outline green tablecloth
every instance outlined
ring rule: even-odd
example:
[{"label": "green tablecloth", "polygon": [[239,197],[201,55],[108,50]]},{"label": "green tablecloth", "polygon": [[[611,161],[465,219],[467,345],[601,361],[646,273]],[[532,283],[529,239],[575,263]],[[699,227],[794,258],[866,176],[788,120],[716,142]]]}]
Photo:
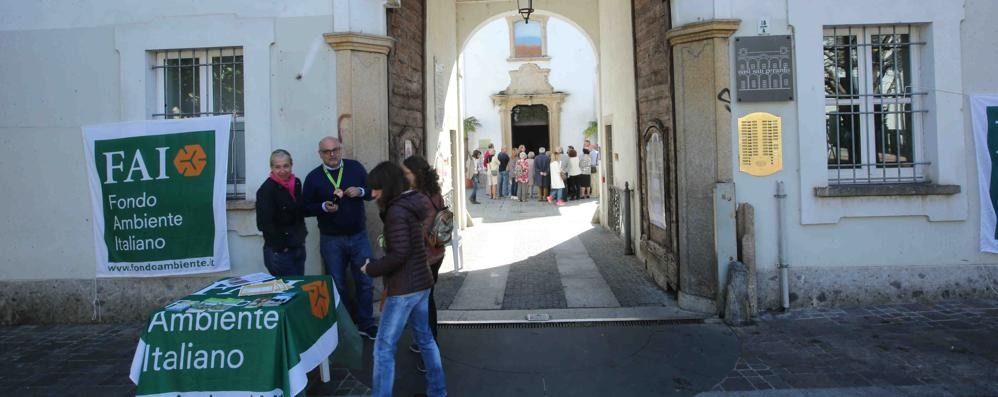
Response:
[{"label": "green tablecloth", "polygon": [[[307,373],[336,351],[333,360],[356,369],[360,367],[362,347],[357,331],[339,297],[329,276],[283,277],[285,282],[293,285],[294,299],[280,306],[252,308],[236,307],[221,312],[201,311],[173,312],[161,309],[153,313],[141,336],[132,362],[130,378],[137,386],[137,395],[190,396],[295,396],[307,386]],[[184,298],[193,301],[202,301],[209,298],[235,298],[249,300],[274,296],[266,295],[238,297],[239,287],[219,288],[212,285]]]}]

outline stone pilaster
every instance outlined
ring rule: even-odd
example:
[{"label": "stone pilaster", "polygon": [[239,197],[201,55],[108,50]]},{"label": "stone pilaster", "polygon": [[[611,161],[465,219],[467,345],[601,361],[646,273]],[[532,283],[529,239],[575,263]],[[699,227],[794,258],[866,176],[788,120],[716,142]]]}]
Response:
[{"label": "stone pilaster", "polygon": [[679,226],[678,236],[681,262],[679,270],[679,303],[684,309],[715,313],[720,305],[716,301],[719,291],[718,255],[716,246],[713,191],[717,182],[731,182],[733,174],[731,155],[731,114],[727,104],[717,98],[731,97],[723,93],[729,89],[730,77],[729,37],[739,28],[740,20],[711,20],[687,25],[670,30],[667,37],[672,50],[675,93],[675,109]]},{"label": "stone pilaster", "polygon": [[[344,157],[360,161],[368,171],[380,162],[389,160],[389,145],[390,139],[388,109],[388,78],[387,55],[394,45],[394,41],[391,37],[348,32],[338,32],[324,34],[326,42],[336,51],[336,86],[336,107],[339,137],[344,143]],[[376,255],[380,252],[376,240],[382,227],[376,205],[366,205],[366,213],[368,236]]]},{"label": "stone pilaster", "polygon": [[345,146],[345,157],[359,160],[369,169],[378,163],[388,159],[388,84],[387,55],[393,47],[394,41],[391,37],[348,32],[337,32],[324,35],[326,41],[336,52],[336,103],[340,134]]}]

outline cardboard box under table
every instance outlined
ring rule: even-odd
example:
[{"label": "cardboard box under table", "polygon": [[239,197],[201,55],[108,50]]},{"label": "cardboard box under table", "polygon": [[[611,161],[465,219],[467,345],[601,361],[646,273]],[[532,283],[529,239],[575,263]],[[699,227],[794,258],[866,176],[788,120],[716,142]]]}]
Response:
[{"label": "cardboard box under table", "polygon": [[219,287],[217,282],[182,299],[197,302],[226,300],[237,305],[224,310],[217,305],[196,304],[183,311],[158,310],[152,314],[140,338],[132,363],[130,377],[137,386],[137,395],[195,396],[258,395],[295,396],[307,386],[307,372],[323,364],[323,379],[328,381],[328,359],[332,354],[335,361],[353,368],[359,368],[362,345],[356,329],[342,303],[329,276],[283,277],[284,282],[294,285],[288,292],[296,293],[291,300],[276,306],[256,306],[255,299],[272,297],[276,294],[238,297],[239,287]]}]

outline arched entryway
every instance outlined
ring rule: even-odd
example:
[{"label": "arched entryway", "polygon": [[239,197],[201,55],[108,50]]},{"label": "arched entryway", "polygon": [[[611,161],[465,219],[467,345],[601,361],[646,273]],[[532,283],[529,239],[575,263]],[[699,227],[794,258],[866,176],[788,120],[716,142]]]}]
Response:
[{"label": "arched entryway", "polygon": [[545,105],[519,105],[512,108],[510,124],[511,126],[511,147],[525,146],[528,151],[537,152],[540,147],[550,148],[551,144],[549,135],[550,131],[549,125],[550,121],[548,109]]},{"label": "arched entryway", "polygon": [[[547,145],[539,145],[533,149],[543,146],[549,149],[561,145],[561,122],[562,106],[568,94],[563,92],[555,91],[549,81],[550,70],[541,68],[532,63],[525,63],[517,70],[509,71],[510,83],[503,91],[491,96],[494,105],[498,108],[501,122],[501,143],[503,147],[518,146],[517,140],[513,135],[515,125],[522,116],[524,126],[534,126],[545,125],[546,137],[536,137]],[[521,114],[513,114],[517,108]],[[543,112],[538,111],[543,108]]]}]

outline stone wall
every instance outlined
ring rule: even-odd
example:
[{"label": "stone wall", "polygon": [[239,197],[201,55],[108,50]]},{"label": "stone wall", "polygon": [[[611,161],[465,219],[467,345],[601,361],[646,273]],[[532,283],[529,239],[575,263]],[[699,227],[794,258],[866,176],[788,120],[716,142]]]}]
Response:
[{"label": "stone wall", "polygon": [[[669,1],[657,0],[633,0],[634,45],[638,127],[640,170],[641,178],[633,205],[640,205],[642,242],[647,255],[647,266],[654,279],[664,287],[678,289],[678,269],[675,252],[675,199],[674,156],[673,111],[671,53],[666,36],[671,26]],[[665,157],[663,161],[665,168],[662,172],[665,194],[665,214],[668,230],[649,223],[648,183],[644,145],[650,134],[649,127],[662,134]]]},{"label": "stone wall", "polygon": [[397,163],[404,159],[405,141],[410,140],[413,145],[413,153],[424,156],[425,138],[425,69],[425,0],[409,0],[401,2],[402,7],[387,10],[388,35],[396,40],[394,48],[388,55],[389,85],[389,133],[391,137],[389,147],[390,160]]},{"label": "stone wall", "polygon": [[[792,309],[817,307],[826,308],[835,308],[918,302],[925,303],[959,299],[995,299],[998,295],[998,266],[987,264],[942,265],[897,267],[893,266],[795,266],[791,264],[789,271],[789,301]],[[758,275],[759,310],[773,310],[781,307],[778,269],[761,269]]]},{"label": "stone wall", "polygon": [[88,279],[7,280],[0,282],[0,325],[35,324],[95,323],[114,323],[144,321],[152,311],[205,287],[220,276],[192,276],[187,277]]}]

